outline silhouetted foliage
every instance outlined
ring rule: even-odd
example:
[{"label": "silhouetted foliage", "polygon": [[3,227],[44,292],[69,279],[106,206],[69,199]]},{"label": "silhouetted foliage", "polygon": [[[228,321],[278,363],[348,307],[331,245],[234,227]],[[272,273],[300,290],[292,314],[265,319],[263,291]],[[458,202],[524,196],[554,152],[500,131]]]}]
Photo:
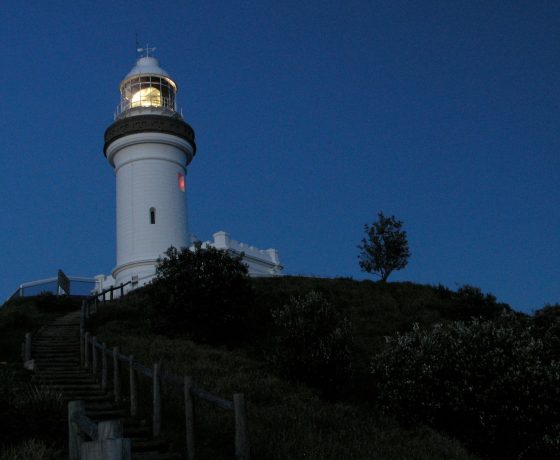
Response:
[{"label": "silhouetted foliage", "polygon": [[489,293],[484,294],[480,288],[469,285],[463,285],[455,292],[439,284],[436,289],[440,299],[445,301],[435,308],[437,308],[442,319],[455,320],[467,320],[474,318],[490,319],[499,317],[505,312],[512,312],[511,307],[504,303],[498,302],[495,296]]},{"label": "silhouetted foliage", "polygon": [[203,248],[199,245],[192,250],[184,248],[180,251],[172,247],[166,251],[165,258],[159,261],[156,278],[148,292],[150,309],[148,313],[152,329],[156,332],[168,335],[181,335],[187,333],[195,340],[202,342],[232,344],[244,340],[247,328],[248,308],[252,298],[252,291],[249,281],[247,268],[241,261],[241,257],[233,257],[225,251],[209,247]]},{"label": "silhouetted foliage", "polygon": [[508,314],[496,320],[445,323],[425,330],[416,325],[412,331],[388,338],[386,349],[375,357],[372,364],[372,370],[376,383],[376,392],[379,404],[386,411],[415,422],[428,423],[465,441],[473,448],[494,458],[548,458],[559,453],[560,441],[558,421],[560,417],[560,362],[547,359],[546,350],[551,344],[535,336],[535,331],[530,319]]},{"label": "silhouetted foliage", "polygon": [[410,255],[406,233],[402,228],[403,222],[398,220],[393,216],[387,217],[380,211],[377,220],[370,226],[366,224],[364,228],[366,236],[358,247],[361,251],[359,257],[359,265],[363,271],[374,274],[380,277],[384,283],[393,271],[402,269],[407,265]]},{"label": "silhouetted foliage", "polygon": [[545,350],[548,358],[560,362],[560,304],[556,304],[552,305],[547,305],[543,308],[536,311],[534,320],[535,326],[538,336],[548,344]]},{"label": "silhouetted foliage", "polygon": [[[0,369],[0,427],[0,458],[9,446],[14,446],[30,438],[34,438],[40,442],[44,441],[48,445],[57,444],[59,448],[52,450],[60,453],[56,458],[63,458],[62,451],[63,442],[67,426],[65,404],[62,395],[54,390],[35,385],[30,382],[31,375],[23,372],[20,366],[8,366],[2,365]],[[15,456],[10,458],[30,459],[35,458],[20,453],[20,457]]]},{"label": "silhouetted foliage", "polygon": [[49,292],[43,292],[34,298],[36,305],[39,311],[44,312],[52,312],[61,313],[73,311],[79,308],[80,300],[65,295],[57,296]]},{"label": "silhouetted foliage", "polygon": [[305,296],[292,298],[290,302],[272,311],[275,345],[270,359],[279,370],[290,378],[310,384],[321,389],[326,396],[340,396],[339,392],[349,382],[351,367],[352,339],[350,323],[335,306],[330,303],[319,293],[312,291]]}]

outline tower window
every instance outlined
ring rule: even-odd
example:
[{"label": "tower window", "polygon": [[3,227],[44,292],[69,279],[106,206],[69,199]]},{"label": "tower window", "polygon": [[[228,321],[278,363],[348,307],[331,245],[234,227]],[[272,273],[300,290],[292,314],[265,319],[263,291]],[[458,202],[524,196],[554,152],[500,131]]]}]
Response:
[{"label": "tower window", "polygon": [[185,192],[185,178],[184,174],[180,173],[178,173],[178,184],[180,191]]},{"label": "tower window", "polygon": [[155,208],[151,207],[149,211],[150,219],[150,224],[155,224],[156,220],[156,212]]}]

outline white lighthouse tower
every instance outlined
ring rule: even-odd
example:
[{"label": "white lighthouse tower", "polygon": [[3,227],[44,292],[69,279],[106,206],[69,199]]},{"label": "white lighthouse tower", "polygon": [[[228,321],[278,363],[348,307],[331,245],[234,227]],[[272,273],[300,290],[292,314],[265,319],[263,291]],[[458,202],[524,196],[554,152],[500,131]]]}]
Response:
[{"label": "white lighthouse tower", "polygon": [[132,281],[131,288],[139,287],[153,279],[158,258],[171,246],[178,248],[190,246],[187,223],[186,200],[186,168],[195,155],[196,149],[193,130],[177,111],[176,100],[177,85],[146,48],[146,55],[140,58],[120,84],[121,99],[115,122],[105,131],[104,153],[116,176],[116,233],[117,261],[112,274],[116,285]]}]

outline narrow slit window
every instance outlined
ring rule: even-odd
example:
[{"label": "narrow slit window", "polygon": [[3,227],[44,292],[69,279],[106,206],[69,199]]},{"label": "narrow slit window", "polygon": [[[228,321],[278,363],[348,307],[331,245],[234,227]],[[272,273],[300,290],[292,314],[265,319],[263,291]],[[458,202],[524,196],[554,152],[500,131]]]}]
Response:
[{"label": "narrow slit window", "polygon": [[156,220],[156,212],[155,208],[151,207],[149,211],[150,219],[150,224],[155,224]]}]

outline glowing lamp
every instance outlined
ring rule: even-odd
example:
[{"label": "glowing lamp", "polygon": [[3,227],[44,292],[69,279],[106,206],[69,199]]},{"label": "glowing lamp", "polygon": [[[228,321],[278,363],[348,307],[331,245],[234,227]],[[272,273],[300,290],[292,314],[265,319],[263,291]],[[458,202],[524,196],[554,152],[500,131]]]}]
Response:
[{"label": "glowing lamp", "polygon": [[171,114],[176,112],[176,97],[177,87],[175,83],[163,69],[159,65],[158,61],[153,57],[147,56],[139,59],[136,65],[123,80],[120,87],[121,93],[121,99],[120,106],[117,111],[119,118],[126,117],[135,113],[142,109],[151,108],[161,110],[162,113]]}]

